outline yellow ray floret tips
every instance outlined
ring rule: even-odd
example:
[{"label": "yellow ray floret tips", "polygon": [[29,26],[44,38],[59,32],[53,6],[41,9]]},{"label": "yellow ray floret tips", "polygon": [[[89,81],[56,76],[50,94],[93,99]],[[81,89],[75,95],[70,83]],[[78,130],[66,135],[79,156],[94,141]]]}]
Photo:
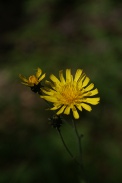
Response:
[{"label": "yellow ray floret tips", "polygon": [[96,87],[94,90],[94,85],[93,83],[89,84],[90,79],[87,77],[85,73],[83,73],[83,70],[79,69],[77,69],[77,70],[74,77],[73,76],[71,73],[71,69],[66,69],[66,78],[64,77],[63,72],[64,71],[59,71],[59,79],[51,73],[50,78],[51,81],[47,81],[45,82],[51,86],[43,89],[42,87],[43,94],[45,95],[39,96],[47,101],[53,103],[53,107],[49,109],[52,110],[57,110],[57,113],[55,114],[59,115],[63,113],[67,115],[70,115],[70,111],[72,111],[74,118],[77,119],[81,116],[79,116],[79,111],[82,111],[83,108],[88,111],[91,111],[92,109],[90,105],[96,105],[99,103],[100,99],[100,97],[93,97],[93,96],[98,94],[98,90]]}]

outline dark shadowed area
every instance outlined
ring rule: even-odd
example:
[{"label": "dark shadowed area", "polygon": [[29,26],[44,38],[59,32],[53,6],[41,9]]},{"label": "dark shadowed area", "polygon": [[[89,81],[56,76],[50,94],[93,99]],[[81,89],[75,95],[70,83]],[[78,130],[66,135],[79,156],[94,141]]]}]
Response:
[{"label": "dark shadowed area", "polygon": [[[52,116],[52,111],[46,110],[48,106],[38,95],[34,93],[27,87],[22,85],[18,76],[20,73],[26,76],[33,75],[39,66],[46,75],[47,80],[49,75],[53,73],[58,77],[59,70],[71,68],[73,75],[77,69],[81,67],[98,89],[101,100],[99,105],[93,107],[91,113],[84,110],[80,114],[80,119],[77,121],[78,131],[84,135],[82,142],[84,164],[87,174],[90,183],[122,183],[122,82],[122,17],[121,6],[122,4],[120,0],[91,0],[35,0],[25,0],[17,1],[1,0],[0,3],[0,183],[68,183],[81,183],[78,174],[78,168],[66,151],[56,130],[50,124],[49,118]],[[77,158],[78,152],[77,142],[70,117],[64,116],[67,122],[62,125],[61,130],[65,140],[73,153]]]}]

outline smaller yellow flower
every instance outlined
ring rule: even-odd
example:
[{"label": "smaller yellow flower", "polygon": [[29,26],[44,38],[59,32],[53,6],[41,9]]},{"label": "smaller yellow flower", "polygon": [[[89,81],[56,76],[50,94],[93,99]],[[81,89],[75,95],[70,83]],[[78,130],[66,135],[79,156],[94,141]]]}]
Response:
[{"label": "smaller yellow flower", "polygon": [[24,81],[21,83],[30,87],[35,86],[33,85],[38,85],[43,79],[45,76],[45,74],[42,75],[42,70],[39,68],[38,67],[36,74],[37,75],[33,75],[29,76],[29,78],[28,79],[22,75],[20,73],[19,76],[22,81]]},{"label": "smaller yellow flower", "polygon": [[30,77],[28,79],[22,75],[20,73],[19,76],[22,81],[22,85],[23,84],[30,87],[32,91],[34,91],[36,94],[37,92],[40,93],[40,88],[43,86],[40,84],[41,82],[44,78],[46,74],[43,74],[42,76],[42,70],[39,68],[38,67],[35,75],[28,76]]}]

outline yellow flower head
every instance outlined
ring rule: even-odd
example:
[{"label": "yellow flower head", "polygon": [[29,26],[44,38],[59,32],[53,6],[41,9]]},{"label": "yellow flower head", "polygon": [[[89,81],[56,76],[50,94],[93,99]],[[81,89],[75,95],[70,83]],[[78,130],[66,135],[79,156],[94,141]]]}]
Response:
[{"label": "yellow flower head", "polygon": [[88,104],[96,105],[99,103],[100,99],[99,97],[93,98],[94,95],[98,94],[98,89],[92,89],[94,88],[94,84],[92,83],[88,85],[88,84],[90,80],[81,69],[77,69],[74,79],[70,69],[66,69],[66,80],[63,75],[63,71],[59,71],[59,79],[52,74],[51,76],[50,74],[50,78],[52,82],[47,81],[45,82],[51,86],[51,88],[43,89],[42,90],[46,95],[41,96],[41,98],[43,98],[49,102],[52,102],[54,106],[49,110],[58,110],[56,114],[59,115],[62,113],[69,115],[70,114],[70,110],[72,110],[74,118],[78,120],[79,116],[78,110],[82,111],[82,107],[83,108],[88,111],[91,111],[92,109],[90,105]]},{"label": "yellow flower head", "polygon": [[42,75],[42,70],[39,68],[38,68],[35,75],[28,76],[30,77],[28,79],[22,75],[20,73],[19,76],[22,81],[22,85],[23,84],[27,86],[31,87],[32,91],[37,92],[39,92],[41,87],[40,83],[43,79],[45,76],[45,74]]}]

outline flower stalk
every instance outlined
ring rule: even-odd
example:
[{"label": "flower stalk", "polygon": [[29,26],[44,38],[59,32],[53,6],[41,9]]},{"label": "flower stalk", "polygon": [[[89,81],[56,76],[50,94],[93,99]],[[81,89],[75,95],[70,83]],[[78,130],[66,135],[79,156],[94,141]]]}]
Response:
[{"label": "flower stalk", "polygon": [[75,133],[78,141],[79,150],[80,162],[79,161],[80,167],[80,172],[81,178],[83,182],[84,183],[89,183],[88,177],[84,167],[83,160],[83,156],[82,145],[82,141],[81,141],[83,137],[83,134],[79,134],[77,127],[76,120],[75,122],[73,118],[72,120],[73,124]]},{"label": "flower stalk", "polygon": [[74,159],[74,156],[73,155],[66,144],[63,137],[61,132],[59,128],[57,128],[57,130],[61,139],[62,142],[66,150],[72,159]]},{"label": "flower stalk", "polygon": [[74,127],[74,128],[76,135],[76,136],[78,140],[79,149],[80,159],[81,164],[82,162],[82,150],[81,139],[83,136],[84,135],[79,135],[77,128],[76,123],[73,118],[72,120]]},{"label": "flower stalk", "polygon": [[57,130],[58,132],[63,145],[64,145],[65,148],[67,152],[77,165],[81,167],[81,165],[74,156],[66,144],[61,132],[61,131],[58,127]]}]

